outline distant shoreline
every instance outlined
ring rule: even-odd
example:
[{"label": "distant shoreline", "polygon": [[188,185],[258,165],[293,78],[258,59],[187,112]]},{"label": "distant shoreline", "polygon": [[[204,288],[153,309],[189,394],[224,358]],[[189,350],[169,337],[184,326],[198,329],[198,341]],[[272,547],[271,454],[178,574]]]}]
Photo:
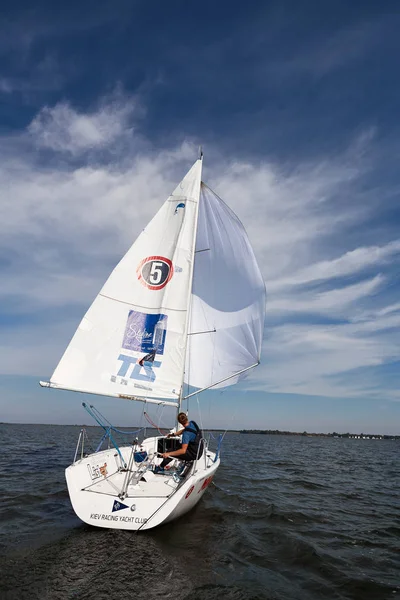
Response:
[{"label": "distant shoreline", "polygon": [[287,435],[292,436],[315,437],[341,438],[352,439],[383,439],[400,440],[400,435],[381,434],[359,433],[339,433],[335,432],[331,433],[312,433],[304,431],[305,432],[297,432],[274,430],[241,430],[238,432],[242,434],[275,435]]},{"label": "distant shoreline", "polygon": [[[230,430],[209,428],[205,428],[206,431],[216,433],[226,433],[262,435],[275,435],[292,436],[315,437],[335,438],[356,439],[400,440],[400,435],[361,433],[339,433],[335,432],[329,433],[296,432],[280,430],[265,430],[253,429],[255,430],[246,429],[238,430],[240,429]],[[74,424],[25,423],[5,422],[0,422],[0,425],[19,425],[40,426],[63,427],[98,428],[98,425]],[[133,425],[129,427],[125,426],[115,426],[120,429],[131,429],[136,427],[140,428],[142,427]],[[152,427],[147,427],[147,429],[157,429]],[[164,430],[168,428],[163,427]]]}]

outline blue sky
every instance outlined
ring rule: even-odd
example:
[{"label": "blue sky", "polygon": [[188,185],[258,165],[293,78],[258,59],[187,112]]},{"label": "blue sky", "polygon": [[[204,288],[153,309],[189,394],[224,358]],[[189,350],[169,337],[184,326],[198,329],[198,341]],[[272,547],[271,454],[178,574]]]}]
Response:
[{"label": "blue sky", "polygon": [[[23,3],[3,9],[0,27],[0,265],[2,280],[0,291],[0,421],[82,423],[81,395],[39,389],[37,379],[48,379],[81,318],[110,271],[195,159],[199,142],[205,150],[204,180],[238,213],[251,239],[268,288],[267,317],[261,366],[240,386],[204,395],[202,416],[205,425],[321,431],[367,431],[400,434],[400,233],[399,128],[400,87],[398,72],[400,11],[397,2],[206,2],[87,1],[63,6],[48,2]],[[115,423],[137,422],[143,407],[103,398],[96,402]],[[154,417],[170,424],[170,416],[148,409]]]}]

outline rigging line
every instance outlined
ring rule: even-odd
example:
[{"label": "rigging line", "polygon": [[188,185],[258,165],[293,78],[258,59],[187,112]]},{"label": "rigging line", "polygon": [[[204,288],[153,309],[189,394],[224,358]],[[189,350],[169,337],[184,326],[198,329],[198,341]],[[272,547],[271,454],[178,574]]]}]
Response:
[{"label": "rigging line", "polygon": [[111,430],[121,434],[131,435],[135,435],[135,434],[140,432],[142,428],[140,428],[134,431],[125,431],[121,430],[116,427],[114,427],[110,421],[93,405],[90,405],[91,410],[92,408],[93,413],[97,415],[99,419],[103,419],[109,426]]},{"label": "rigging line", "polygon": [[162,404],[160,408],[161,409],[160,414],[161,412],[159,419],[159,424],[162,428],[166,429],[170,429],[170,426],[163,421],[163,417],[164,407]]},{"label": "rigging line", "polygon": [[[231,420],[232,421],[236,418],[237,410],[238,410],[236,407],[236,409],[232,415]],[[222,442],[228,430],[227,428],[222,435],[222,440],[221,440]]]},{"label": "rigging line", "polygon": [[[237,406],[231,417],[231,421],[232,421],[236,418],[237,410],[238,412],[238,407]],[[228,430],[227,428],[222,435],[221,440],[221,444]],[[222,389],[221,394],[225,392],[225,390],[223,390]],[[244,392],[247,393],[247,392],[248,391]]]},{"label": "rigging line", "polygon": [[[83,402],[82,405],[92,418],[106,431],[108,431],[106,427],[91,409]],[[122,463],[126,468],[126,464],[121,453],[117,443],[114,440],[112,436],[110,431],[109,430],[108,435],[110,440],[117,451],[120,457]]]},{"label": "rigging line", "polygon": [[204,334],[212,333],[216,333],[216,329],[214,328],[215,329],[205,331],[193,332],[188,333],[187,335],[190,336]]},{"label": "rigging line", "polygon": [[208,422],[211,423],[211,397],[209,397],[208,400]]},{"label": "rigging line", "polygon": [[194,395],[202,392],[212,388],[219,384],[229,380],[259,365],[259,360],[258,362],[246,368],[234,373],[231,375],[208,386],[194,392],[188,395],[184,398],[182,399],[186,399]]},{"label": "rigging line", "polygon": [[163,433],[156,424],[152,421],[147,412],[144,412],[144,415],[145,417],[152,426],[157,430],[158,430],[161,435],[164,436],[167,434],[165,433]]},{"label": "rigging line", "polygon": [[[99,494],[113,497],[115,498],[116,493],[112,494],[107,492],[96,490],[86,489],[88,490],[82,490],[92,493]],[[150,498],[150,499],[157,498],[165,498],[165,496],[152,496],[154,495],[149,496],[142,495],[139,497],[143,499]],[[125,497],[130,499],[134,498],[137,498],[137,496],[130,496],[129,494]],[[133,533],[136,533],[136,530],[134,530]],[[171,497],[172,496],[167,496],[167,498]]]},{"label": "rigging line", "polygon": [[146,423],[144,423],[144,414],[146,405],[147,404],[143,403],[142,413],[141,415],[140,422],[141,426],[143,422],[144,424],[144,428],[143,426],[144,431],[143,438],[144,440],[146,437],[146,432],[147,426],[146,428]]},{"label": "rigging line", "polygon": [[156,413],[156,417],[155,415],[154,419],[157,420],[157,427],[158,431],[161,431],[160,426],[161,428],[161,420],[163,407],[158,407]]},{"label": "rigging line", "polygon": [[95,451],[92,445],[87,432],[85,428],[83,428],[84,433],[83,434],[83,435],[86,440],[87,444],[89,447],[92,453],[96,452]]},{"label": "rigging line", "polygon": [[[160,429],[166,429],[164,430],[170,429],[170,426],[169,425],[164,423],[163,421],[163,417],[164,407],[162,404],[159,408],[161,410],[157,411],[156,415],[160,415],[158,417],[158,423],[159,427],[155,427],[160,431]],[[154,419],[156,420],[156,416]]]},{"label": "rigging line", "polygon": [[159,420],[158,420],[160,427],[162,424],[162,420],[164,408],[165,407],[161,406],[160,409],[159,413],[160,411]]},{"label": "rigging line", "polygon": [[119,472],[118,470],[105,477],[100,481],[95,481],[90,484],[87,486],[81,489],[81,491],[93,491],[89,489],[97,485],[106,481],[115,489],[119,489],[110,481],[110,478],[117,474]]},{"label": "rigging line", "polygon": [[96,449],[96,452],[99,452],[101,448],[104,441],[108,438],[108,433],[109,435],[110,428],[108,428],[105,432],[100,441]]},{"label": "rigging line", "polygon": [[[165,502],[158,507],[150,516],[146,521],[146,522],[141,525],[136,531],[136,533],[138,533],[144,525],[148,523],[164,506],[176,493],[182,486],[183,485],[179,484],[177,486],[172,492],[168,497],[167,495]],[[188,480],[186,480],[182,482],[182,484],[186,482]]]},{"label": "rigging line", "polygon": [[198,412],[200,419],[199,419],[200,421],[201,429],[203,433],[203,437],[204,435],[204,426],[203,422],[202,413],[199,400],[199,396],[197,394],[196,398],[197,402]]},{"label": "rigging line", "polygon": [[94,412],[93,413],[97,415],[100,420],[102,419],[104,421],[111,427],[112,427],[112,425],[110,421],[98,410],[97,410],[95,406],[91,404],[90,406],[89,404],[90,409]]},{"label": "rigging line", "polygon": [[212,382],[213,378],[215,364],[216,350],[216,337],[214,337],[212,341],[213,341],[213,347],[212,364],[211,362],[212,367],[210,379]]}]

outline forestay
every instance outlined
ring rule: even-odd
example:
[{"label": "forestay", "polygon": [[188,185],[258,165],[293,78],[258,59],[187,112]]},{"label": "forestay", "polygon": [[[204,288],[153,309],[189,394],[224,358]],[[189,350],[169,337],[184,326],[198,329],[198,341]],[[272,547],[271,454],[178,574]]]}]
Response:
[{"label": "forestay", "polygon": [[229,207],[210,189],[202,183],[200,197],[190,323],[185,374],[185,381],[196,388],[221,387],[234,384],[247,375],[246,369],[257,364],[260,358],[265,309],[265,285],[247,235],[241,222]]},{"label": "forestay", "polygon": [[82,320],[50,381],[50,386],[113,396],[131,396],[153,398],[178,399],[182,386],[188,322],[187,314],[193,266],[202,162],[200,158],[158,212],[114,270]]}]

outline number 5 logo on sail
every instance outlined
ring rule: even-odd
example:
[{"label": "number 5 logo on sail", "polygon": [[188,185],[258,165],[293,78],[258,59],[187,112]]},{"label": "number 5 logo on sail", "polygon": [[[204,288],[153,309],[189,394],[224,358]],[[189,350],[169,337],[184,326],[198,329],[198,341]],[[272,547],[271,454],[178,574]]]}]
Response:
[{"label": "number 5 logo on sail", "polygon": [[160,290],[165,286],[172,277],[174,269],[170,259],[160,256],[150,256],[141,261],[136,270],[139,281],[148,288],[152,290]]}]

